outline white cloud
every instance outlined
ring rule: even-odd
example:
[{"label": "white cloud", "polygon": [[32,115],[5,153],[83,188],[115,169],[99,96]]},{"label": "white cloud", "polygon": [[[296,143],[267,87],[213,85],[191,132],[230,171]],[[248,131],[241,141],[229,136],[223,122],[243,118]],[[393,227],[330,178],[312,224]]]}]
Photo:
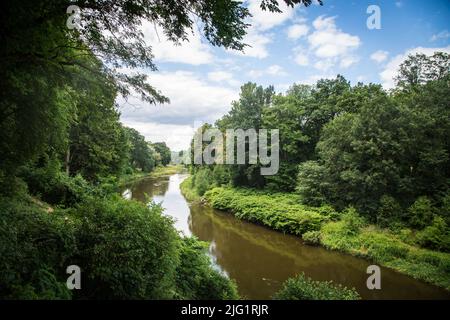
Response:
[{"label": "white cloud", "polygon": [[294,60],[298,65],[303,66],[307,66],[309,63],[309,59],[307,55],[297,54],[294,59]]},{"label": "white cloud", "polygon": [[298,46],[293,49],[294,56],[293,58],[295,62],[296,63],[301,66],[305,66],[309,65],[309,55],[307,50],[301,46]]},{"label": "white cloud", "polygon": [[370,56],[370,58],[378,63],[381,63],[387,59],[389,54],[387,51],[379,50],[375,52]]},{"label": "white cloud", "polygon": [[396,7],[401,8],[403,6],[403,2],[401,1],[396,1],[395,3]]},{"label": "white cloud", "polygon": [[272,65],[267,69],[267,73],[270,75],[277,76],[283,76],[287,74],[283,69],[281,66],[277,65]]},{"label": "white cloud", "polygon": [[278,13],[271,12],[268,10],[263,10],[260,8],[261,0],[250,0],[248,8],[252,16],[251,21],[252,25],[259,30],[264,31],[268,30],[283,23],[292,18],[294,13],[294,9],[288,6],[282,1],[278,2],[280,3],[279,7],[282,12]]},{"label": "white cloud", "polygon": [[145,137],[147,141],[156,142],[165,142],[171,150],[176,151],[186,150],[189,148],[191,140],[195,132],[193,125],[186,125],[166,124],[151,122],[145,122],[137,121],[131,120],[133,121],[125,121],[125,125],[133,128],[137,130]]},{"label": "white cloud", "polygon": [[333,67],[334,65],[334,64],[331,60],[327,59],[321,59],[323,60],[318,60],[314,65],[315,68],[322,71],[326,71]]},{"label": "white cloud", "polygon": [[247,31],[247,33],[243,40],[243,42],[250,46],[245,47],[243,52],[234,50],[230,52],[240,55],[262,59],[268,57],[269,53],[268,52],[267,45],[272,42],[271,36],[259,32],[254,28],[250,27]]},{"label": "white cloud", "polygon": [[208,73],[208,79],[214,82],[225,83],[229,84],[231,86],[239,86],[240,82],[237,80],[235,80],[232,73],[225,71],[214,71]]},{"label": "white cloud", "polygon": [[346,56],[342,58],[340,62],[340,68],[344,68],[342,69],[348,68],[353,65],[357,63],[359,60],[359,58],[354,56]]},{"label": "white cloud", "polygon": [[287,74],[281,66],[277,65],[271,65],[265,70],[258,70],[254,69],[250,70],[247,74],[251,77],[253,78],[257,78],[261,77],[265,75],[276,76],[283,76],[287,75]]},{"label": "white cloud", "polygon": [[393,88],[395,86],[394,79],[402,62],[406,60],[409,55],[413,55],[419,53],[424,54],[429,56],[434,54],[434,53],[439,51],[449,53],[450,55],[450,46],[440,48],[429,48],[419,47],[408,50],[404,53],[396,56],[390,60],[383,71],[379,75],[382,82],[383,86],[387,89]]},{"label": "white cloud", "polygon": [[336,75],[327,74],[324,74],[320,75],[313,75],[308,77],[308,78],[297,81],[294,83],[300,84],[315,85],[318,80],[325,79],[335,79],[336,77]]},{"label": "white cloud", "polygon": [[309,51],[313,52],[315,56],[321,60],[315,63],[316,68],[323,70],[329,69],[338,63],[341,68],[348,68],[359,60],[353,53],[361,44],[359,37],[344,32],[337,28],[335,21],[335,17],[328,17],[320,16],[314,20],[313,24],[315,31],[308,36]]},{"label": "white cloud", "polygon": [[296,40],[302,37],[307,35],[309,31],[309,27],[307,25],[301,24],[294,24],[287,29],[287,34],[289,39]]},{"label": "white cloud", "polygon": [[320,58],[330,58],[344,56],[353,50],[359,47],[361,42],[358,36],[353,36],[343,32],[336,27],[335,21],[335,17],[331,17],[325,18],[320,15],[313,23],[316,30],[308,38],[311,47],[315,52],[316,56]]},{"label": "white cloud", "polygon": [[360,75],[357,77],[357,81],[360,82],[364,82],[367,78],[368,77],[364,75]]},{"label": "white cloud", "polygon": [[248,21],[251,26],[247,29],[247,33],[243,40],[244,43],[250,46],[245,47],[243,52],[232,50],[227,50],[227,51],[238,55],[242,55],[246,57],[250,57],[262,59],[269,56],[269,52],[267,47],[272,41],[272,35],[268,33],[269,30],[284,23],[294,17],[295,9],[287,6],[284,2],[280,2],[281,13],[276,13],[265,10],[265,11],[260,8],[261,0],[250,0],[249,2],[248,9],[252,16]]},{"label": "white cloud", "polygon": [[207,44],[202,42],[200,33],[196,30],[188,36],[188,41],[185,41],[178,45],[167,39],[162,29],[147,21],[142,22],[142,30],[144,34],[144,38],[147,44],[152,46],[152,52],[154,55],[156,61],[182,63],[194,65],[209,64],[213,62],[214,58],[212,54],[210,46]]},{"label": "white cloud", "polygon": [[433,35],[430,39],[430,41],[434,42],[441,39],[446,39],[450,38],[450,32],[448,30],[444,30],[438,33]]},{"label": "white cloud", "polygon": [[139,100],[138,98],[130,98],[127,103],[119,98],[118,102],[121,107],[121,118],[124,123],[137,122],[149,122],[179,125],[183,125],[192,124],[197,121],[213,122],[228,111],[233,100],[237,99],[238,95],[238,90],[231,89],[224,86],[214,85],[205,82],[203,78],[191,72],[183,71],[178,71],[174,72],[158,72],[149,74],[149,83],[158,89],[172,100],[170,104],[152,106]]},{"label": "white cloud", "polygon": [[233,77],[234,76],[230,73],[225,71],[214,71],[216,72],[212,72],[208,73],[208,78],[212,81],[219,82],[227,80],[231,80]]}]

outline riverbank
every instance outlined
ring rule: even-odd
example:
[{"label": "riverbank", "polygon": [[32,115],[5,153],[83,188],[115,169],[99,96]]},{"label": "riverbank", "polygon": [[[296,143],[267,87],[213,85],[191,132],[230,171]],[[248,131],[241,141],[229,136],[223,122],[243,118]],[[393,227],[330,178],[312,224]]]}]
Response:
[{"label": "riverbank", "polygon": [[[273,194],[247,189],[225,188],[214,188],[206,193],[204,197],[213,208],[231,212],[238,218],[263,225],[276,230],[302,237],[306,242],[321,245],[330,250],[336,250],[370,260],[377,264],[388,267],[412,277],[450,290],[450,254],[424,249],[406,242],[405,237],[405,231],[395,234],[388,230],[364,223],[355,213],[344,214],[335,212],[331,207],[323,207],[317,208],[300,205],[296,195],[280,193]],[[198,201],[202,199],[191,187],[191,178],[189,177],[180,185],[181,191],[188,201]]]},{"label": "riverbank", "polygon": [[169,165],[167,166],[160,166],[156,167],[153,171],[149,172],[135,172],[131,174],[127,175],[123,175],[120,179],[118,184],[121,186],[125,185],[129,183],[137,181],[144,178],[158,178],[163,176],[167,176],[178,173],[182,172],[184,168],[180,165]]}]

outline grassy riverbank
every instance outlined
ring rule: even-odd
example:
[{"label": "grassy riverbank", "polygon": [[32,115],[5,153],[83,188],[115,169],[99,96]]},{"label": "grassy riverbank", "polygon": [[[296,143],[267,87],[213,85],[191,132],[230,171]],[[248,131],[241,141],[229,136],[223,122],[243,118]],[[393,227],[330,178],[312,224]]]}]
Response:
[{"label": "grassy riverbank", "polygon": [[120,178],[119,185],[122,185],[145,178],[157,178],[162,176],[166,176],[182,172],[183,168],[181,165],[169,165],[167,166],[160,166],[156,167],[153,171],[149,172],[135,172],[131,174],[127,175],[125,175]]},{"label": "grassy riverbank", "polygon": [[180,189],[182,194],[186,199],[189,202],[197,202],[201,201],[202,198],[196,191],[192,186],[192,176],[188,176],[180,185]]},{"label": "grassy riverbank", "polygon": [[[353,255],[365,258],[377,264],[391,268],[420,280],[428,282],[450,290],[450,254],[421,248],[411,242],[412,233],[410,229],[402,229],[395,232],[366,223],[353,209],[342,213],[336,212],[330,207],[311,207],[300,204],[297,195],[286,193],[278,193],[274,194],[242,188],[243,189],[219,187],[209,190],[204,197],[213,208],[231,212],[238,218],[263,225],[276,230],[300,236],[308,243],[324,246],[329,249],[341,251]],[[201,198],[191,186],[190,176],[181,185],[181,191],[188,201],[199,201]]]}]

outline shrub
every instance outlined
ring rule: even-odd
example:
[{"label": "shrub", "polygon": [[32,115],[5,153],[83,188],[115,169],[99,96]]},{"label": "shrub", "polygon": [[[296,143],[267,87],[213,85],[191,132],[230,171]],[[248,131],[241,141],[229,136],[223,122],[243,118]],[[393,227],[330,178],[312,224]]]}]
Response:
[{"label": "shrub", "polygon": [[449,225],[450,223],[450,193],[448,190],[447,193],[442,197],[441,198],[441,204],[439,214],[440,215],[446,220],[447,225]]},{"label": "shrub", "polygon": [[426,197],[419,197],[410,207],[408,210],[409,218],[409,222],[410,226],[418,229],[422,229],[430,224],[433,218],[433,213],[434,209],[430,200]]},{"label": "shrub", "polygon": [[409,244],[410,245],[414,245],[416,240],[414,234],[411,229],[407,228],[402,228],[404,229],[400,229],[397,234],[398,238],[405,243]]},{"label": "shrub", "polygon": [[80,175],[73,177],[68,176],[65,172],[60,172],[60,165],[58,161],[48,161],[50,162],[43,167],[36,168],[32,167],[26,167],[22,168],[21,175],[27,184],[31,194],[39,196],[42,200],[51,204],[69,207],[81,201],[91,193],[92,189],[88,182]]},{"label": "shrub", "polygon": [[71,299],[71,293],[66,286],[66,267],[70,264],[70,257],[76,250],[76,244],[74,228],[66,223],[64,214],[58,212],[48,213],[29,200],[25,199],[0,198],[0,299]]},{"label": "shrub", "polygon": [[224,165],[215,165],[212,173],[214,181],[219,186],[226,185],[230,182],[231,178],[231,176],[226,166]]},{"label": "shrub", "polygon": [[365,221],[364,220],[353,207],[349,207],[344,212],[341,219],[345,226],[345,227],[347,234],[351,235],[355,235],[359,233],[360,228],[365,225]]},{"label": "shrub", "polygon": [[320,243],[320,239],[321,235],[320,231],[307,231],[309,232],[305,232],[302,236],[302,238],[306,244],[315,245],[319,245]]},{"label": "shrub", "polygon": [[184,299],[199,299],[203,300],[210,299],[238,299],[239,297],[237,292],[236,285],[225,276],[218,271],[212,268],[211,262],[206,253],[207,244],[194,238],[182,238],[180,257],[180,263],[176,270],[176,286],[177,290],[175,298]]},{"label": "shrub", "polygon": [[326,180],[326,175],[325,168],[315,161],[306,161],[299,165],[296,191],[300,194],[304,203],[315,206],[319,206],[326,203],[325,191],[327,186],[325,182]]},{"label": "shrub", "polygon": [[213,185],[213,182],[212,175],[209,169],[205,168],[206,169],[200,169],[195,175],[194,185],[197,192],[200,196],[203,196],[207,190],[208,191]]},{"label": "shrub", "polygon": [[262,192],[249,189],[225,188],[215,188],[204,194],[206,198],[214,208],[222,210],[228,210],[234,213],[236,217],[249,221],[259,223],[280,231],[293,234],[300,235],[308,231],[320,230],[322,223],[329,220],[329,217],[318,212],[316,208],[309,207],[299,204],[297,199],[293,200],[292,197],[281,194],[266,194]]},{"label": "shrub", "polygon": [[435,216],[431,225],[427,227],[421,231],[416,235],[418,243],[423,247],[426,247],[432,249],[444,251],[450,251],[450,235],[448,227],[444,219],[439,216]]},{"label": "shrub", "polygon": [[401,216],[402,209],[398,202],[392,197],[384,195],[380,200],[380,204],[377,213],[377,224],[384,228],[389,227],[395,222],[397,222]]},{"label": "shrub", "polygon": [[161,214],[162,208],[158,205],[151,205],[147,208],[144,204],[133,201],[123,199],[118,195],[107,198],[99,198],[86,200],[70,211],[69,220],[77,225],[76,233],[78,248],[78,253],[73,259],[73,263],[80,266],[85,276],[82,290],[76,292],[78,298],[127,299],[152,299],[171,298],[173,293],[175,269],[178,263],[178,254],[179,238],[170,218]]},{"label": "shrub", "polygon": [[349,289],[338,284],[335,284],[331,281],[315,281],[307,277],[303,274],[296,277],[288,279],[283,285],[283,288],[275,294],[274,299],[281,300],[357,300],[361,299],[359,295],[353,287],[353,289]]},{"label": "shrub", "polygon": [[[230,280],[213,269],[204,249],[204,245],[193,239],[181,240],[170,218],[162,214],[162,208],[158,205],[147,206],[141,203],[122,199],[118,194],[101,197],[89,197],[70,209],[57,209],[50,213],[42,209],[24,194],[20,199],[0,198],[0,299],[166,299],[171,298],[208,299],[237,299],[236,287]],[[82,272],[82,290],[69,291],[66,286],[66,267],[73,264],[78,265]]]}]

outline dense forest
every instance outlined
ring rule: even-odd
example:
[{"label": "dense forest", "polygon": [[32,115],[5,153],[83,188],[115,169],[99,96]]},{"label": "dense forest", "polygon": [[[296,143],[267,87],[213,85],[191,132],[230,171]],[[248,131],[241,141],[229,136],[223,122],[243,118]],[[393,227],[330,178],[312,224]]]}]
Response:
[{"label": "dense forest", "polygon": [[[181,44],[199,21],[204,37],[210,44],[232,50],[243,50],[249,11],[240,1],[205,1],[25,0],[8,2],[1,14],[0,125],[0,299],[239,299],[238,290],[234,281],[212,266],[205,242],[177,233],[173,219],[164,214],[162,206],[151,201],[147,204],[123,198],[119,191],[123,182],[165,171],[171,160],[171,151],[164,142],[150,142],[136,130],[122,125],[117,100],[138,97],[150,105],[170,103],[170,98],[147,82],[143,69],[156,71],[151,47],[146,45],[140,28],[143,20],[152,21],[173,42]],[[260,165],[190,165],[191,175],[182,186],[185,196],[195,199],[202,197],[213,207],[233,212],[237,217],[302,237],[305,242],[362,256],[445,288],[450,289],[450,223],[449,162],[450,110],[449,106],[450,56],[443,52],[430,57],[422,55],[411,56],[400,68],[395,90],[386,91],[380,85],[359,83],[353,86],[343,76],[319,81],[314,85],[293,85],[284,95],[250,82],[242,86],[239,100],[234,102],[229,113],[215,123],[203,127],[220,129],[278,128],[280,132],[280,171],[274,176],[260,176]],[[313,281],[304,275],[288,280],[275,299],[359,299],[358,292],[331,283]],[[82,271],[82,290],[69,290],[66,284],[69,265],[79,265]],[[279,1],[261,0],[260,9],[280,14]],[[290,7],[312,5],[312,0],[283,0]],[[73,5],[84,9],[75,20],[67,9]]]},{"label": "dense forest", "polygon": [[[193,176],[184,183],[184,191],[192,200],[202,195],[215,208],[232,212],[239,218],[262,224],[274,229],[302,236],[306,242],[362,256],[424,280],[449,288],[450,216],[449,161],[450,111],[449,105],[450,55],[438,52],[431,56],[419,54],[410,56],[399,68],[394,90],[386,91],[381,85],[359,83],[353,86],[340,74],[334,79],[323,79],[312,85],[292,85],[285,94],[276,94],[273,87],[264,88],[254,83],[244,84],[241,88],[240,98],[232,104],[231,111],[213,124],[206,124],[198,130],[197,135],[211,128],[219,129],[227,140],[226,129],[280,129],[280,167],[277,175],[260,175],[261,163],[225,165],[190,165]],[[248,138],[246,142],[246,158],[249,158]],[[212,152],[225,153],[229,150],[225,149]]]},{"label": "dense forest", "polygon": [[[138,72],[140,67],[156,70],[151,49],[145,42],[139,29],[143,20],[150,21],[162,28],[169,39],[177,43],[186,40],[194,25],[193,15],[201,21],[205,37],[211,44],[241,51],[246,46],[242,41],[247,25],[244,21],[250,12],[241,3],[230,1],[134,1],[56,0],[28,1],[8,1],[0,20],[1,29],[0,104],[0,257],[0,297],[11,299],[71,299],[122,299],[143,298],[216,299],[237,297],[236,288],[231,281],[211,267],[204,244],[192,238],[182,238],[175,230],[171,219],[163,215],[161,206],[142,204],[122,199],[116,191],[121,180],[143,173],[147,173],[170,162],[170,151],[164,143],[150,143],[138,132],[121,124],[116,98],[136,96],[151,104],[169,102],[169,98],[147,83],[145,75]],[[66,287],[68,265],[80,265],[84,276],[83,290],[71,291]],[[277,1],[261,2],[261,10],[279,12]],[[289,1],[288,5],[311,5],[309,0]],[[83,9],[78,15],[71,5]]]}]

